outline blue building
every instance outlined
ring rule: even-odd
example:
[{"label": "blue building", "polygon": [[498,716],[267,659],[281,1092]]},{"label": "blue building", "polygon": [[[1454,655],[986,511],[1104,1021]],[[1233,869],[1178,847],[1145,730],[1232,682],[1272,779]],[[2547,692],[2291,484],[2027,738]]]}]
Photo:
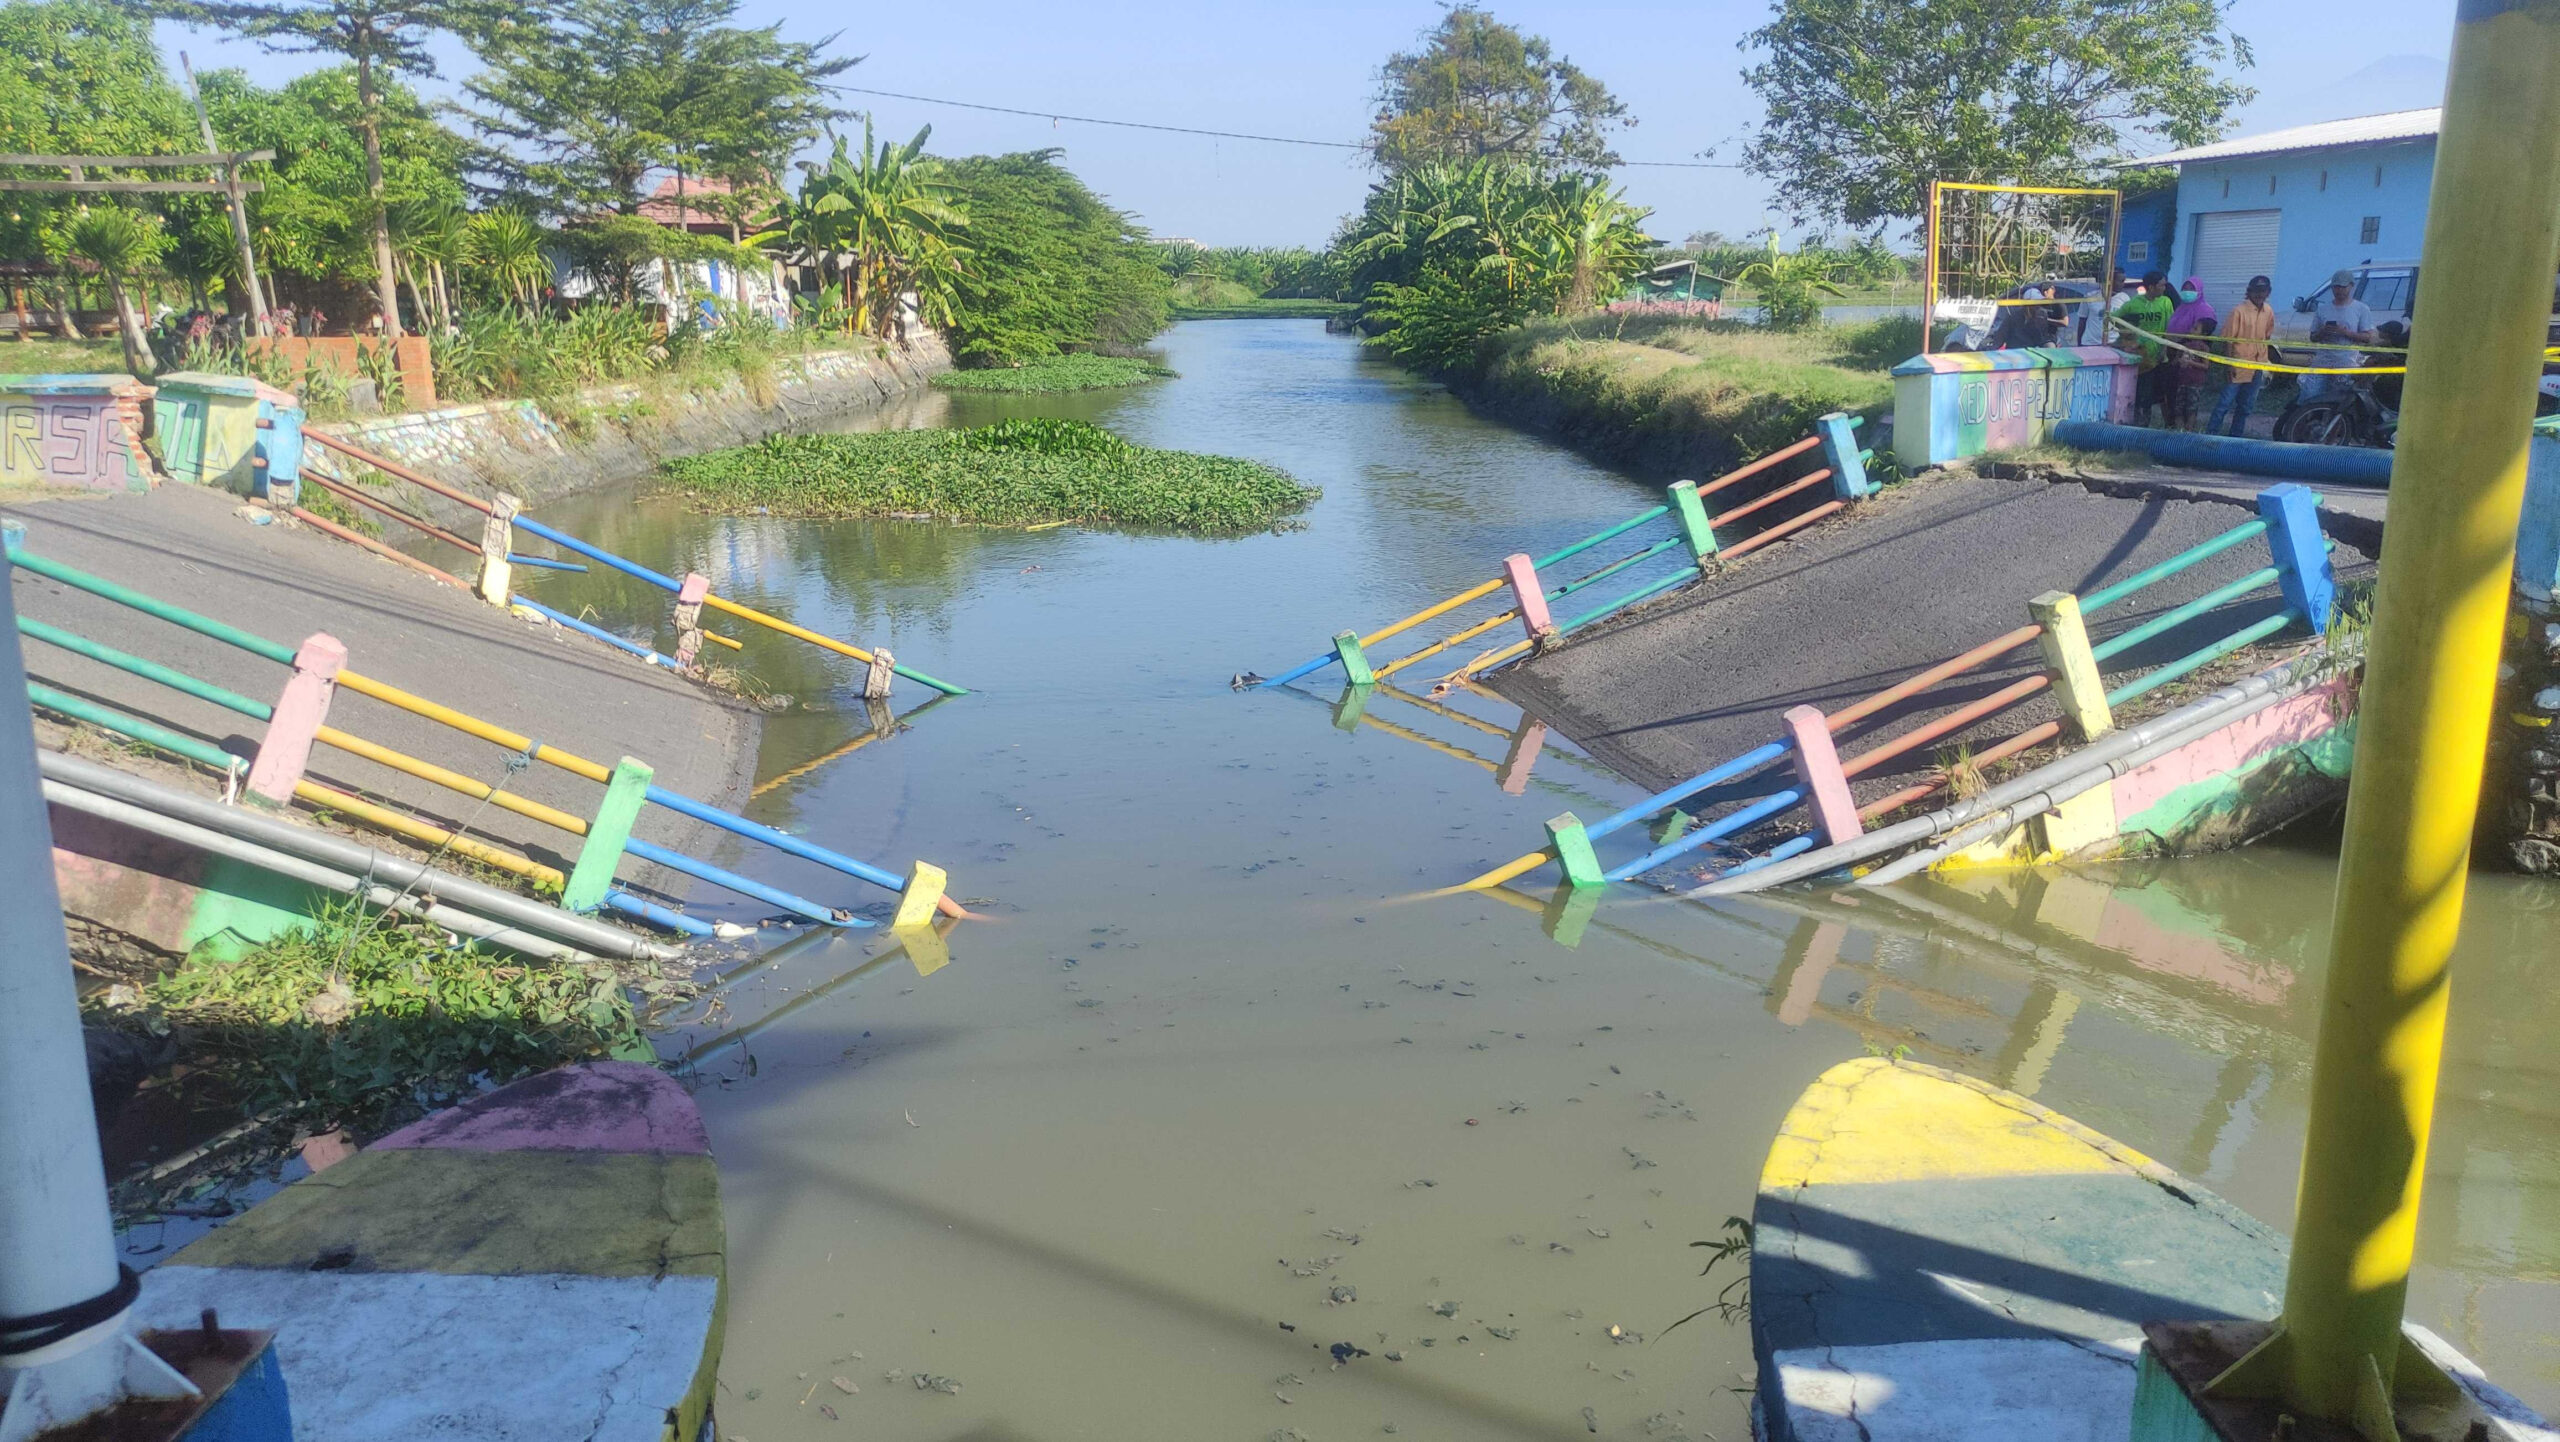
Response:
[{"label": "blue building", "polygon": [[[2322,286],[2336,269],[2367,263],[2412,263],[2420,257],[2441,110],[2430,107],[2307,125],[2152,156],[2138,165],[2174,165],[2179,170],[2173,233],[2174,275],[2200,277],[2210,298],[2225,306],[2238,298],[2250,275],[2270,275],[2279,312]],[[2123,268],[2136,274],[2152,266],[2127,262]]]},{"label": "blue building", "polygon": [[2171,270],[2176,253],[2177,190],[2173,184],[2139,193],[2127,193],[2122,200],[2114,270],[2137,277],[2154,269]]}]

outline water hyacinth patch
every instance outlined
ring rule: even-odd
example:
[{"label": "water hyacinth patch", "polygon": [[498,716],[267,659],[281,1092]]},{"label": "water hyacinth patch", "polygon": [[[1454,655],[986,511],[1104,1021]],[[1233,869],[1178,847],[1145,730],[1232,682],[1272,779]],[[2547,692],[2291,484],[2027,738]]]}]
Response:
[{"label": "water hyacinth patch", "polygon": [[1022,419],[962,430],[923,430],[837,435],[791,435],[667,463],[667,486],[709,509],[804,517],[907,516],[1007,525],[1063,522],[1230,534],[1269,527],[1321,495],[1273,467],[1247,460],[1136,446],[1105,430],[1077,420]]},{"label": "water hyacinth patch", "polygon": [[1175,374],[1168,369],[1139,359],[1078,353],[1037,359],[1017,366],[947,371],[936,376],[931,383],[938,389],[962,391],[1016,393],[1060,393],[1124,387]]}]

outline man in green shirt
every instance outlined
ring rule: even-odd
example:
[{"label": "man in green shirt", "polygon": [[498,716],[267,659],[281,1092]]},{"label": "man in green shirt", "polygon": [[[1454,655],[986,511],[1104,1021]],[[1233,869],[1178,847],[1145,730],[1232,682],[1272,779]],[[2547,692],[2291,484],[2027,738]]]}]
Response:
[{"label": "man in green shirt", "polygon": [[2167,332],[2175,304],[2164,272],[2148,272],[2137,295],[2116,311],[2115,318],[2120,324],[2116,345],[2139,356],[2132,423],[2149,424],[2154,409],[2162,405],[2168,369],[2161,365],[2165,348],[2159,338]]}]

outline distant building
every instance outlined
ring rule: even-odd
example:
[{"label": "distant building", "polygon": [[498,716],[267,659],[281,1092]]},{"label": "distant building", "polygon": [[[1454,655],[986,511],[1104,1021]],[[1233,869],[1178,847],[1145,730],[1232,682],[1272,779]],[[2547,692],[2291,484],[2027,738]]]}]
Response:
[{"label": "distant building", "polygon": [[2425,108],[2311,124],[2155,155],[2133,164],[2178,168],[2172,238],[2177,264],[2126,262],[2128,273],[2157,268],[2200,278],[2210,299],[2227,306],[2257,273],[2270,276],[2279,309],[2318,290],[2337,269],[2375,263],[2415,263],[2422,245],[2441,109]]},{"label": "distant building", "polygon": [[1677,302],[1721,302],[1727,281],[1702,270],[1697,260],[1684,258],[1654,267],[1630,279],[1621,298],[1630,301]]}]

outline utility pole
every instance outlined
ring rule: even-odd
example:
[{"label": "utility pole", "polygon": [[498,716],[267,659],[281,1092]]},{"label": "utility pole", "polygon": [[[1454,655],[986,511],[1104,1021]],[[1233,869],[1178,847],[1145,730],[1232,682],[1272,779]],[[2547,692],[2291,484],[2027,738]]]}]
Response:
[{"label": "utility pole", "polygon": [[2502,639],[2555,264],[2560,264],[2560,0],[2459,0],[2430,203],[2421,299],[2430,324],[2414,337],[2396,446],[2390,527],[2372,616],[2283,1315],[2276,1333],[2207,1387],[2210,1394],[2278,1399],[2288,1411],[2349,1424],[2373,1442],[2394,1439],[2393,1400],[2429,1386],[2401,1332],[2451,985],[2449,958],[2459,930]]},{"label": "utility pole", "polygon": [[[272,333],[272,326],[258,277],[237,163],[225,163],[219,167],[254,332],[262,336]],[[188,57],[182,50],[181,61],[190,97],[199,120],[201,137],[208,152],[223,154],[217,142]]]},{"label": "utility pole", "polygon": [[13,597],[0,589],[0,812],[0,894],[12,899],[0,931],[0,1126],[0,1380],[7,1388],[0,1442],[19,1442],[80,1421],[131,1397],[194,1397],[198,1389],[138,1342],[126,1322],[137,1289],[134,1274],[118,1263],[74,983],[61,915],[15,618]]}]

